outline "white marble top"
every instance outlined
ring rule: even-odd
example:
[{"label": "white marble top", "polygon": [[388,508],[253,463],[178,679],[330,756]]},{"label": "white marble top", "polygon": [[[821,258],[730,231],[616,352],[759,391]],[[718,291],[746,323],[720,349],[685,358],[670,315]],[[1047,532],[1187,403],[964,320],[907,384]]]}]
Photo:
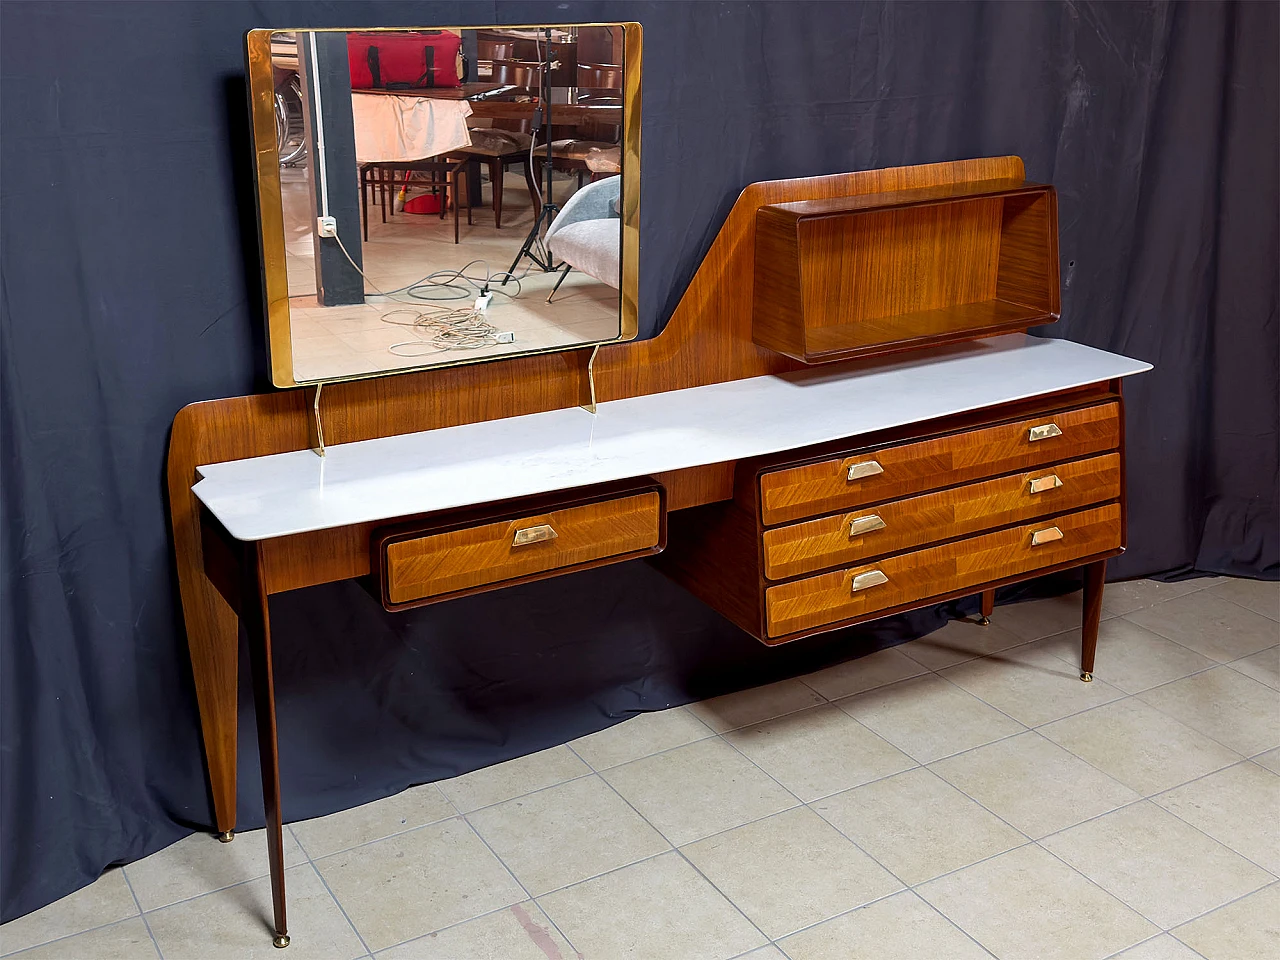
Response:
[{"label": "white marble top", "polygon": [[201,466],[194,492],[235,538],[248,541],[443,510],[755,456],[868,433],[1143,372],[1152,365],[1066,341],[1015,334],[847,366],[735,381],[601,403],[595,416],[578,407],[327,447],[324,459],[309,450]]}]

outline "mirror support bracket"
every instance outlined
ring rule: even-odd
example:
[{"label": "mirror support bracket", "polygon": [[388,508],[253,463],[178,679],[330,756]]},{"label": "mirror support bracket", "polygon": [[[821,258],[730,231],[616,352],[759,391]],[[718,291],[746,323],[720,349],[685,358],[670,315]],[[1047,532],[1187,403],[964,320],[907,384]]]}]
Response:
[{"label": "mirror support bracket", "polygon": [[313,417],[310,427],[309,447],[320,457],[325,457],[325,447],[322,422],[320,410],[320,403],[323,381],[315,385],[313,408]]},{"label": "mirror support bracket", "polygon": [[587,365],[587,377],[589,389],[589,403],[580,405],[583,409],[592,414],[596,414],[596,390],[594,378],[594,363],[600,347],[599,343],[593,347],[592,352]]}]

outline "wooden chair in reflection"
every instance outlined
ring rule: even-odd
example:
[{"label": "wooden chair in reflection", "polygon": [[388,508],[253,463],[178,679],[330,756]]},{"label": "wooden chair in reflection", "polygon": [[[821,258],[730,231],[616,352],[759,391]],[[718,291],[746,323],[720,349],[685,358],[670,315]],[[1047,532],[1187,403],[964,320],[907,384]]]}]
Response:
[{"label": "wooden chair in reflection", "polygon": [[[552,156],[553,169],[577,173],[580,188],[588,174],[594,179],[620,171],[620,124],[589,121],[567,126],[556,123],[553,127]],[[577,69],[576,102],[581,105],[622,107],[623,103],[623,69],[617,65],[579,63]],[[540,167],[546,160],[535,155],[535,177],[541,182]],[[552,117],[554,122],[556,112],[552,106]],[[618,162],[609,162],[615,156],[619,158]]]}]

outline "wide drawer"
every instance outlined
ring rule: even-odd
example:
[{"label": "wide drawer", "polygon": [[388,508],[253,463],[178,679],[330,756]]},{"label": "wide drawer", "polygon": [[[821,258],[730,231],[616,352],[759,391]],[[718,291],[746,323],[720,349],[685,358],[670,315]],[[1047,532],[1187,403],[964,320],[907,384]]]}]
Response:
[{"label": "wide drawer", "polygon": [[774,525],[1045,464],[1119,448],[1119,403],[1111,402],[938,437],[764,473],[760,478],[761,511],[764,525]]},{"label": "wide drawer", "polygon": [[767,635],[779,637],[917,602],[1120,548],[1122,537],[1120,505],[1113,503],[887,558],[871,565],[848,568],[774,586],[765,590]]},{"label": "wide drawer", "polygon": [[1120,497],[1121,463],[1119,454],[1111,453],[884,503],[877,506],[767,530],[763,534],[764,571],[767,579],[780,580],[831,567],[959,537],[1038,517],[1073,510]]},{"label": "wide drawer", "polygon": [[651,490],[446,529],[433,533],[384,538],[380,544],[383,603],[390,608],[494,585],[516,582],[599,562],[656,552],[662,547],[664,534],[663,507],[660,490]]}]

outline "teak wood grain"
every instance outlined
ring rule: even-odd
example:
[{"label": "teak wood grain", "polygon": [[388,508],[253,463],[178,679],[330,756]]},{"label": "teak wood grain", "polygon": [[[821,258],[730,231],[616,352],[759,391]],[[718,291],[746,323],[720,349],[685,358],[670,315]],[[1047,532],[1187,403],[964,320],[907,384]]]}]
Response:
[{"label": "teak wood grain", "polygon": [[[754,183],[738,197],[662,334],[654,339],[601,347],[594,364],[597,400],[605,401],[800,369],[803,365],[752,340],[753,284],[756,250],[756,213],[764,204],[841,197],[985,180],[1021,180],[1026,175],[1020,157],[998,157]],[[191,403],[176,414],[170,439],[166,481],[176,565],[218,830],[234,828],[237,737],[237,625],[234,613],[204,574],[198,501],[191,490],[198,465],[309,449],[314,391],[298,389]],[[572,350],[330,385],[323,390],[320,410],[327,443],[345,443],[581,405],[590,401],[589,350]],[[310,570],[323,565],[322,578],[335,579],[368,572],[368,531],[334,530],[300,541],[264,562],[266,582],[281,587],[310,579]],[[688,486],[718,498],[724,486],[705,475]]]},{"label": "teak wood grain", "polygon": [[[1119,448],[1119,404],[1104,403],[1088,407],[905,444],[898,444],[766,473],[759,477],[763,524],[774,525],[1003,473]],[[1030,428],[1055,423],[1062,435],[1034,441],[1029,439]],[[849,480],[849,467],[875,462],[883,472]]]},{"label": "teak wood grain", "polygon": [[[1115,503],[1055,517],[883,559],[872,565],[859,566],[773,586],[765,591],[767,634],[775,638],[921,601],[936,595],[983,585],[991,581],[1115,550],[1121,546],[1122,535],[1119,504]],[[877,570],[885,575],[888,581],[854,592],[851,585],[855,577]],[[1061,538],[1033,546],[1033,534],[1053,529],[1061,532]]]},{"label": "teak wood grain", "polygon": [[[534,574],[563,571],[591,562],[651,552],[661,546],[662,506],[658,491],[638,494],[385,543],[385,596],[391,607],[399,607],[415,601],[468,591],[480,586],[531,578]],[[517,542],[521,532],[550,529],[555,538],[525,543]]]},{"label": "teak wood grain", "polygon": [[844,198],[772,204],[757,213],[754,336],[758,343],[808,363],[888,353],[921,345],[984,337],[1058,319],[1056,196],[1050,186],[1008,179]]},{"label": "teak wood grain", "polygon": [[[1060,513],[1120,497],[1120,455],[1113,453],[1001,477],[768,530],[763,533],[764,574],[769,580],[782,580],[827,568],[959,537],[1037,517]],[[883,523],[880,528],[857,534],[851,532],[857,523]],[[1033,489],[1033,482],[1054,480],[1062,485]]]}]

